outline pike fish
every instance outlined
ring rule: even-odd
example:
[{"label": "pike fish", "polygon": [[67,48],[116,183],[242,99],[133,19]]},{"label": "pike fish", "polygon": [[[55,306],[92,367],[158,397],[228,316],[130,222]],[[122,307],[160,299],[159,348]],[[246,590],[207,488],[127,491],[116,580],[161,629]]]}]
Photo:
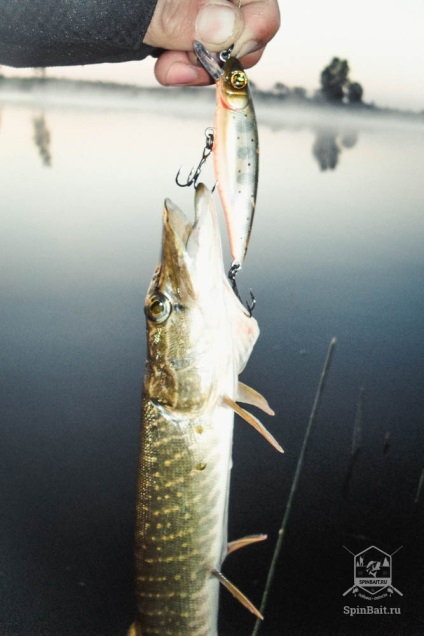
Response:
[{"label": "pike fish", "polygon": [[259,334],[258,326],[235,295],[225,275],[217,216],[211,193],[202,183],[195,190],[195,221],[190,223],[181,210],[168,199],[164,202],[162,256],[149,287],[145,304],[148,351],[143,393],[139,474],[137,490],[135,554],[136,619],[129,632],[130,636],[217,636],[218,590],[220,582],[253,613],[260,614],[243,594],[221,574],[221,565],[228,552],[266,537],[257,535],[227,544],[227,521],[234,410],[250,423],[280,451],[281,447],[256,418],[238,405],[236,401],[253,404],[269,414],[274,414],[265,399],[258,393],[238,381],[238,376],[246,364]]}]

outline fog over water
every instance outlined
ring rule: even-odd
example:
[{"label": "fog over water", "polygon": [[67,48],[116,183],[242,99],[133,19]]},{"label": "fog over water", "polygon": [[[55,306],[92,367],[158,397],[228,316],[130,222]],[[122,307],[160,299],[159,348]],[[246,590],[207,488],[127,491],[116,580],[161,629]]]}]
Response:
[{"label": "fog over water", "polygon": [[[254,289],[261,335],[242,380],[265,395],[276,412],[275,419],[263,418],[286,451],[281,457],[241,421],[236,423],[230,514],[230,539],[265,531],[270,540],[231,556],[224,571],[255,603],[259,602],[329,341],[337,336],[336,350],[302,473],[261,634],[269,636],[321,634],[423,634],[424,492],[417,493],[424,462],[424,251],[424,133],[422,125],[408,121],[291,110],[258,104],[261,152],[258,204],[249,253],[239,280],[243,296]],[[190,215],[193,208],[193,191],[174,184],[178,168],[184,176],[201,157],[205,129],[213,123],[214,94],[193,100],[63,94],[46,95],[3,94],[0,98],[0,374],[0,634],[18,636],[124,634],[133,617],[132,576],[132,545],[141,386],[146,356],[143,307],[145,293],[159,256],[163,198],[169,197]],[[354,585],[353,556],[372,546],[391,555],[393,592],[381,600],[365,601],[349,590]],[[253,618],[227,594],[222,594],[220,636],[244,636],[253,630]],[[400,607],[401,614],[348,616],[343,607]],[[352,436],[360,399],[360,449],[352,455]],[[215,182],[210,164],[201,175],[210,187]]]}]

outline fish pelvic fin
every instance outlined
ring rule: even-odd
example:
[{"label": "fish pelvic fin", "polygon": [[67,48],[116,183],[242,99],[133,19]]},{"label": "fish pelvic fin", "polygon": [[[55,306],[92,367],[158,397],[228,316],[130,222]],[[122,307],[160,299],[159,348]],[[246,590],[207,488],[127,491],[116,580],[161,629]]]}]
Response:
[{"label": "fish pelvic fin", "polygon": [[141,628],[137,622],[134,622],[129,629],[127,633],[127,636],[142,636],[142,633]]},{"label": "fish pelvic fin", "polygon": [[212,570],[212,575],[216,577],[221,584],[245,607],[258,618],[263,621],[263,616],[250,600],[232,583],[225,577],[222,573],[215,569]]},{"label": "fish pelvic fin", "polygon": [[266,540],[268,538],[266,534],[258,534],[254,535],[249,535],[233,541],[229,542],[227,548],[227,556],[233,552],[242,548],[253,544],[259,542]]},{"label": "fish pelvic fin", "polygon": [[245,367],[255,344],[259,336],[259,327],[255,318],[250,315],[248,311],[242,304],[234,292],[227,278],[225,278],[224,291],[228,313],[228,324],[231,331],[231,340],[233,348],[233,352],[234,364],[237,375],[241,373]]},{"label": "fish pelvic fin", "polygon": [[241,417],[254,428],[279,452],[283,453],[284,451],[278,442],[259,420],[253,415],[244,409],[228,396],[224,395],[222,399],[224,404],[231,408]]},{"label": "fish pelvic fin", "polygon": [[273,416],[275,413],[270,407],[266,399],[258,392],[252,388],[239,381],[237,388],[237,394],[236,399],[241,402],[255,406],[263,411],[269,415]]}]

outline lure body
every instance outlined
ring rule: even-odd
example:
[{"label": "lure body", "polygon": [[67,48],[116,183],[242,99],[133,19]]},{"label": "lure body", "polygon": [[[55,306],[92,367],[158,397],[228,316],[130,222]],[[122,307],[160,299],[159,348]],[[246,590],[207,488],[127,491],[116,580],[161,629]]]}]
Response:
[{"label": "lure body", "polygon": [[217,81],[214,150],[214,163],[219,192],[226,219],[233,263],[242,266],[248,247],[256,204],[259,163],[259,144],[256,117],[247,77],[240,62],[235,58],[230,57],[224,64],[221,77]]},{"label": "lure body", "polygon": [[196,220],[192,225],[171,201],[165,201],[162,253],[162,260],[154,275],[146,299],[148,353],[144,385],[140,461],[137,494],[135,556],[137,617],[129,632],[134,636],[217,636],[218,581],[213,574],[219,569],[227,551],[227,516],[233,428],[233,410],[227,405],[238,398],[238,375],[245,366],[259,333],[256,320],[250,317],[233,292],[225,275],[217,216],[210,192],[202,184],[196,187],[195,204]]}]

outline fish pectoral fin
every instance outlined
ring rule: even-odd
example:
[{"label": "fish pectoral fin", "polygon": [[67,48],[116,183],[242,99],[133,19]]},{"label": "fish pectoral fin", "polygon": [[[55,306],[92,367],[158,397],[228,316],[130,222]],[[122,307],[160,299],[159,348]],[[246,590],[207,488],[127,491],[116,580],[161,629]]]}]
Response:
[{"label": "fish pectoral fin", "polygon": [[237,550],[255,543],[266,540],[268,537],[264,534],[258,534],[256,535],[249,535],[233,541],[229,542],[227,546],[227,555]]},{"label": "fish pectoral fin", "polygon": [[266,399],[258,392],[252,388],[239,381],[237,388],[237,400],[241,402],[255,406],[263,411],[269,415],[273,416],[275,413],[270,407]]},{"label": "fish pectoral fin", "polygon": [[129,629],[127,633],[127,636],[141,636],[141,632],[140,628],[137,623],[133,623]]},{"label": "fish pectoral fin", "polygon": [[252,426],[277,450],[283,454],[284,451],[277,441],[258,419],[250,413],[237,404],[236,402],[226,395],[222,399],[224,404],[225,404],[231,408],[241,417]]},{"label": "fish pectoral fin", "polygon": [[221,584],[245,607],[257,617],[261,620],[263,620],[263,616],[259,611],[247,597],[219,571],[215,569],[212,570],[212,575],[216,577]]}]

